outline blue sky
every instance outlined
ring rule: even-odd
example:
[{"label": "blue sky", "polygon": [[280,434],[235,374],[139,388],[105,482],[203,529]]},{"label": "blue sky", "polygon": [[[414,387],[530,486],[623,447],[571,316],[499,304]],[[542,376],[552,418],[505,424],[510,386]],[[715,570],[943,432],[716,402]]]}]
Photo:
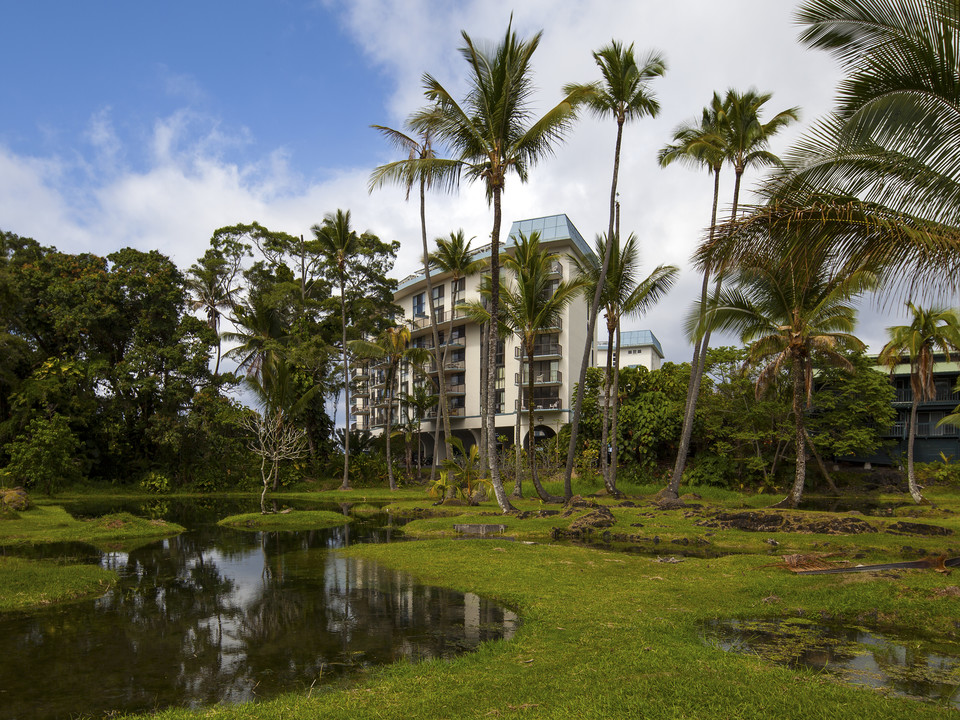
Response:
[{"label": "blue sky", "polygon": [[[298,235],[339,207],[352,210],[355,226],[403,244],[395,274],[401,278],[419,262],[418,210],[393,187],[370,195],[365,187],[372,168],[396,156],[369,126],[375,123],[396,127],[423,102],[420,78],[427,70],[458,96],[464,88],[460,30],[481,41],[500,38],[512,13],[521,36],[544,31],[534,62],[538,109],[555,104],[563,83],[597,78],[591,52],[613,38],[666,55],[669,71],[654,84],[663,111],[626,128],[620,181],[623,227],[640,235],[646,266],[673,262],[684,270],[676,290],[647,317],[630,321],[626,329],[649,328],[660,338],[669,360],[685,361],[690,346],[677,328],[700,284],[687,260],[709,218],[710,178],[679,167],[658,169],[654,156],[676,125],[697,115],[714,90],[757,88],[774,93],[770,112],[800,105],[804,122],[778,138],[772,149],[780,152],[831,105],[838,74],[830,58],[799,46],[792,2],[748,0],[526,0],[512,4],[501,0],[380,0],[132,2],[0,1],[5,32],[0,87],[0,227],[65,250],[105,254],[125,246],[161,249],[185,269],[201,255],[215,228],[252,220]],[[605,228],[615,127],[585,116],[553,157],[532,170],[529,184],[508,180],[504,206],[505,221],[566,212],[588,241]],[[428,198],[428,228],[431,238],[461,228],[481,244],[489,234],[490,214],[480,187],[463,186],[457,195]],[[875,345],[895,318],[868,310],[860,332]]]}]

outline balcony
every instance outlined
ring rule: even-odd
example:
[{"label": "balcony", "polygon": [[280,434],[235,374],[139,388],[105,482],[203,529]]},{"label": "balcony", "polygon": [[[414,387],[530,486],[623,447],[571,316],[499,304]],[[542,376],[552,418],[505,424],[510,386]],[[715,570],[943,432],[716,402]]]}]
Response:
[{"label": "balcony", "polygon": [[[533,355],[534,359],[558,358],[562,357],[562,346],[557,343],[550,343],[535,346]],[[521,347],[515,347],[515,358],[520,358],[521,354]]]},{"label": "balcony", "polygon": [[368,415],[370,412],[370,408],[365,406],[353,405],[350,409],[352,415]]},{"label": "balcony", "polygon": [[[960,402],[960,393],[952,391],[950,388],[942,388],[938,387],[934,399],[927,401],[921,401],[921,403],[926,402],[948,402],[956,404]],[[913,403],[913,393],[911,388],[896,388],[895,403]]]},{"label": "balcony", "polygon": [[[465,360],[460,360],[456,361],[452,360],[448,360],[444,366],[445,373],[465,369]],[[425,367],[428,374],[437,374],[437,364],[431,362]]]},{"label": "balcony", "polygon": [[[465,407],[451,407],[449,410],[450,417],[465,417]],[[431,420],[437,419],[438,415],[438,409],[436,406],[427,410],[424,416],[424,419]]]},{"label": "balcony", "polygon": [[445,389],[447,394],[456,395],[465,395],[466,389],[465,384],[446,384]]},{"label": "balcony", "polygon": [[563,273],[563,265],[558,261],[554,261],[551,265],[548,272],[552,275],[557,275],[562,277]]},{"label": "balcony", "polygon": [[[534,386],[545,386],[562,384],[562,373],[560,370],[551,372],[534,372]],[[515,373],[515,385],[519,385],[522,383],[525,388],[528,384],[528,374],[525,368],[521,378],[521,373]]]},{"label": "balcony", "polygon": [[[434,312],[439,326],[454,320],[466,318],[467,314],[463,310],[454,308],[453,310],[445,310]],[[416,332],[430,328],[432,324],[428,313],[422,313],[415,316],[412,321],[412,331]]]},{"label": "balcony", "polygon": [[[561,410],[561,402],[560,398],[534,398],[534,410]],[[528,409],[526,398],[515,401],[515,407],[522,411],[527,411]]]}]

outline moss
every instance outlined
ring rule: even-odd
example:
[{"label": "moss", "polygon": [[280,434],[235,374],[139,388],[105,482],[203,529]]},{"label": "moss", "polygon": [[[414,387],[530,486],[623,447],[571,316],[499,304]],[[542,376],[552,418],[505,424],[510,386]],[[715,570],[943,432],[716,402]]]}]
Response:
[{"label": "moss", "polygon": [[243,530],[285,530],[290,531],[320,529],[339,526],[350,522],[350,518],[338,513],[327,511],[308,511],[294,510],[285,512],[267,514],[255,513],[249,513],[230,516],[217,523],[221,525]]}]

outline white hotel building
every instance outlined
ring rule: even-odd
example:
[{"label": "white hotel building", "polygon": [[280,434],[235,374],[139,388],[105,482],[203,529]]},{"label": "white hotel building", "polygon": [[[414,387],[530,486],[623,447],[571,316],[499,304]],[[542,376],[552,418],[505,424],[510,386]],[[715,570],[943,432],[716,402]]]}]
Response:
[{"label": "white hotel building", "polygon": [[[443,370],[450,407],[451,432],[468,448],[480,442],[481,417],[480,410],[481,327],[453,308],[460,303],[480,298],[481,273],[460,280],[456,288],[449,274],[431,272],[435,312],[438,318],[441,344],[449,344],[448,360]],[[535,438],[552,438],[569,419],[573,387],[578,379],[586,334],[589,299],[579,296],[564,309],[557,326],[538,337],[534,360]],[[500,253],[512,253],[517,235],[539,231],[542,246],[559,256],[553,270],[557,280],[573,277],[577,271],[573,258],[593,257],[592,251],[566,214],[513,222]],[[519,340],[513,335],[504,340],[497,368],[497,434],[514,441],[518,409],[522,412],[520,439],[525,445],[528,439],[526,369],[521,367]],[[351,428],[381,431],[385,420],[384,370],[371,366],[356,369]],[[422,272],[401,280],[395,298],[411,328],[411,345],[429,348],[433,344],[425,277]],[[433,455],[433,433],[437,420],[435,407],[422,424],[422,451],[425,456]],[[426,381],[410,368],[400,369],[398,394],[413,392],[413,383]],[[490,257],[490,244],[475,249],[476,260]],[[663,358],[655,337],[653,356]],[[429,372],[435,376],[438,369],[430,362]],[[593,361],[596,351],[596,342],[590,356]]]}]

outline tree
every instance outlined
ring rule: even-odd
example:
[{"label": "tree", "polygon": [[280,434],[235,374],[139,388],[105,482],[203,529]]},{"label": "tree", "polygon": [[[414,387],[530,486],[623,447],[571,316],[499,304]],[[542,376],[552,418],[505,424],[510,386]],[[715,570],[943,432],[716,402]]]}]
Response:
[{"label": "tree", "polygon": [[397,372],[404,361],[422,364],[426,356],[422,349],[408,347],[410,336],[410,329],[404,326],[395,326],[385,330],[380,334],[375,342],[360,340],[353,341],[350,345],[352,352],[360,357],[379,360],[384,369],[385,378],[384,385],[385,391],[384,396],[386,407],[384,432],[389,486],[392,491],[397,489],[393,469],[391,446],[393,407],[396,401],[395,384]]},{"label": "tree", "polygon": [[[605,312],[608,340],[602,404],[601,439],[601,467],[607,491],[614,496],[620,494],[616,487],[618,410],[617,406],[620,372],[620,337],[622,316],[641,315],[666,294],[676,281],[679,271],[675,266],[659,266],[647,277],[641,280],[637,277],[639,270],[639,250],[637,237],[631,233],[622,247],[616,232],[611,243],[605,236],[596,236],[595,252],[599,257],[610,256],[609,266],[600,298]],[[596,295],[596,287],[601,281],[601,271],[593,262],[576,260],[578,271],[585,280],[585,293],[590,296]],[[608,440],[612,444],[611,461],[608,468],[607,453],[602,450],[608,446]]]},{"label": "tree", "polygon": [[545,502],[562,502],[563,498],[553,496],[546,492],[537,476],[534,429],[535,401],[534,394],[535,382],[533,365],[537,336],[557,327],[563,310],[583,288],[582,279],[562,280],[553,287],[551,269],[560,257],[541,246],[539,232],[533,232],[528,236],[521,232],[516,241],[513,254],[505,257],[504,265],[513,272],[513,283],[501,285],[502,308],[505,321],[519,338],[527,364],[528,452],[531,478],[539,497]]},{"label": "tree", "polygon": [[[574,121],[581,93],[570,94],[541,117],[533,120],[529,106],[533,93],[531,59],[540,42],[541,32],[524,42],[512,31],[512,20],[501,42],[489,51],[479,48],[466,32],[462,33],[464,44],[459,51],[469,66],[468,90],[462,105],[431,75],[424,74],[425,96],[436,106],[415,116],[411,124],[417,131],[429,130],[452,150],[454,158],[434,162],[445,177],[458,177],[462,172],[471,180],[482,180],[493,212],[490,265],[492,281],[491,313],[495,318],[499,314],[501,201],[507,175],[513,170],[522,183],[528,180],[528,168],[550,153]],[[487,422],[488,459],[495,495],[502,512],[514,510],[503,490],[496,453],[495,413],[489,412]],[[494,406],[496,353],[495,329],[492,325],[489,331],[487,378],[489,404]]]},{"label": "tree", "polygon": [[[715,172],[715,191],[719,169],[724,161],[730,164],[734,171],[734,185],[730,218],[732,224],[737,218],[742,178],[748,168],[780,165],[780,159],[768,150],[771,137],[799,117],[799,109],[792,108],[779,112],[767,122],[760,121],[761,110],[773,95],[769,93],[759,93],[752,89],[742,93],[730,88],[720,103],[716,94],[709,109],[704,109],[702,122],[699,128],[688,126],[675,132],[676,145],[661,150],[661,165],[683,157],[697,163],[709,165]],[[709,328],[698,334],[699,354],[696,358],[692,370],[680,450],[670,481],[661,493],[667,497],[677,498],[697,400],[711,332]],[[717,269],[714,294],[720,294],[722,283],[722,268],[709,258],[703,263],[706,288],[710,269]],[[712,245],[716,218],[714,210],[708,247]],[[704,293],[699,308],[704,308]]]},{"label": "tree", "polygon": [[[627,120],[634,120],[648,115],[655,117],[659,111],[659,104],[649,89],[649,81],[665,73],[666,67],[664,59],[656,53],[651,53],[639,64],[635,58],[632,43],[628,48],[614,40],[593,54],[604,80],[588,85],[569,85],[563,90],[572,95],[584,94],[586,104],[599,117],[613,116],[617,124],[617,131],[609,207],[608,239],[615,236],[616,199],[623,127]],[[572,476],[577,436],[590,351],[594,343],[596,318],[599,312],[602,288],[610,265],[610,251],[613,247],[608,246],[602,260],[599,275],[600,280],[595,289],[588,316],[588,326],[571,422],[571,435],[564,480],[565,496],[569,499],[572,495]]]},{"label": "tree", "polygon": [[[835,267],[833,256],[810,249],[802,261],[795,255],[772,254],[759,250],[752,263],[736,267],[734,288],[724,289],[712,300],[707,312],[707,325],[712,328],[739,332],[744,343],[748,345],[748,362],[762,367],[755,384],[759,394],[783,370],[789,368],[792,385],[792,399],[795,429],[796,469],[794,482],[787,496],[777,506],[796,507],[802,496],[805,478],[805,441],[804,407],[809,405],[812,392],[813,360],[815,356],[826,362],[850,368],[850,361],[843,355],[842,350],[862,350],[864,345],[852,334],[857,313],[851,299],[876,286],[876,275],[866,268]],[[696,329],[699,308],[695,308],[690,327]]]},{"label": "tree", "polygon": [[[373,126],[401,151],[409,153],[407,158],[380,166],[373,171],[368,185],[371,191],[387,182],[393,182],[404,186],[408,200],[411,188],[416,184],[419,188],[422,258],[432,333],[434,361],[438,368],[444,366],[441,355],[437,314],[434,307],[434,297],[430,255],[427,240],[425,205],[425,190],[438,184],[449,189],[456,180],[448,173],[444,173],[442,163],[438,163],[432,140],[432,128],[430,122],[423,122],[417,138],[397,130],[378,125]],[[446,454],[449,458],[452,451],[450,443],[451,435],[449,416],[449,406],[446,395],[446,385],[442,381],[438,385],[440,417],[443,426]],[[420,112],[421,118],[429,116],[429,111]],[[435,441],[434,468],[438,454]]]},{"label": "tree", "polygon": [[248,446],[251,452],[261,459],[261,476],[263,487],[261,495],[261,513],[266,515],[266,495],[269,487],[278,483],[280,462],[297,460],[303,457],[306,451],[306,435],[304,431],[285,422],[282,412],[266,410],[262,413],[251,412],[242,421],[244,427],[252,436]]},{"label": "tree", "polygon": [[955,289],[960,248],[960,104],[956,88],[960,80],[960,9],[955,2],[939,0],[805,0],[797,14],[805,45],[829,51],[847,74],[838,87],[836,109],[800,141],[766,191],[768,202],[756,209],[744,226],[733,228],[720,241],[730,253],[747,252],[771,223],[794,227],[801,223],[830,227],[830,233],[819,233],[822,240],[853,262],[874,262],[884,271],[883,286],[914,298],[916,289],[932,284]]},{"label": "tree", "polygon": [[936,353],[944,353],[949,361],[951,352],[960,352],[960,316],[955,310],[936,307],[925,309],[908,301],[907,306],[913,316],[910,325],[893,326],[888,328],[890,339],[881,351],[879,361],[893,368],[904,360],[909,361],[912,396],[911,410],[908,434],[908,446],[907,459],[909,491],[914,501],[919,504],[924,500],[917,484],[914,466],[914,449],[917,409],[920,402],[936,398],[936,387],[932,376]]},{"label": "tree", "polygon": [[[311,229],[320,246],[322,252],[327,257],[340,291],[341,331],[341,344],[343,360],[343,386],[347,416],[345,427],[349,428],[350,386],[350,372],[348,360],[346,294],[348,263],[359,251],[359,239],[356,233],[350,226],[350,211],[337,210],[335,214],[327,214],[322,225],[314,225]],[[350,433],[344,432],[344,463],[343,478],[340,489],[345,490],[350,489],[349,474],[350,445]]]},{"label": "tree", "polygon": [[[486,263],[475,259],[475,254],[471,248],[472,238],[467,240],[462,229],[455,232],[451,232],[447,238],[439,237],[435,240],[436,250],[428,256],[429,264],[435,267],[442,273],[449,273],[450,277],[451,294],[449,318],[441,353],[439,344],[435,354],[438,371],[439,409],[444,422],[444,437],[448,458],[453,450],[449,442],[452,437],[449,421],[449,406],[446,397],[446,385],[442,368],[446,368],[450,344],[455,320],[458,316],[458,290],[460,280],[475,274],[485,267]],[[434,452],[434,466],[436,464],[438,453]],[[438,334],[436,342],[440,343]]]}]

